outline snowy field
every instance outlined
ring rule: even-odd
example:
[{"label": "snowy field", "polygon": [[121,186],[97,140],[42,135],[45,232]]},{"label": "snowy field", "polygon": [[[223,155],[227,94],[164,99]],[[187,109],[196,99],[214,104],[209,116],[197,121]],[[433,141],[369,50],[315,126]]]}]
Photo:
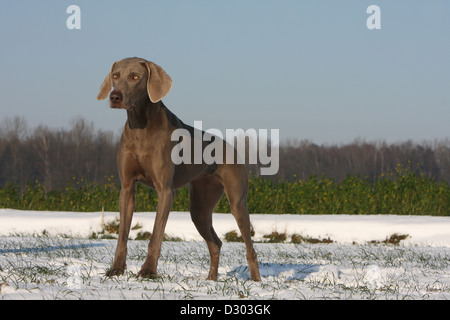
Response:
[{"label": "snowy field", "polygon": [[[148,241],[129,240],[127,271],[122,277],[107,278],[103,275],[113,260],[116,240],[88,239],[92,234],[101,232],[102,226],[116,219],[119,213],[80,213],[23,211],[0,209],[0,299],[231,299],[450,299],[450,217],[400,216],[344,216],[251,215],[262,279],[260,283],[250,281],[245,258],[245,246],[240,243],[223,243],[218,282],[206,281],[209,265],[209,254],[191,221],[188,213],[171,212],[165,233],[169,236],[181,238],[179,242],[164,242],[158,266],[159,278],[148,280],[135,277],[146,257]],[[238,229],[232,215],[214,214],[214,228],[223,240],[225,233]],[[140,228],[131,232],[130,239],[134,239],[139,231],[152,231],[154,213],[136,213],[132,225]],[[332,244],[291,244],[290,237],[295,234],[316,239],[330,238]],[[396,233],[409,236],[397,246],[367,243],[374,240],[380,242]],[[287,234],[287,243],[264,243],[264,236],[275,231]]]}]

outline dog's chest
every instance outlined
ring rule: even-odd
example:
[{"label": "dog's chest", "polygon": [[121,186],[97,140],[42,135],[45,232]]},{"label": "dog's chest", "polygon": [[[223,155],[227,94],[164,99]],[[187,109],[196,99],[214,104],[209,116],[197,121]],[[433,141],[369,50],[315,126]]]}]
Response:
[{"label": "dog's chest", "polygon": [[152,175],[153,175],[155,170],[152,167],[152,159],[151,155],[139,155],[141,156],[136,156],[136,159],[137,169],[134,175],[136,180],[137,181],[141,182],[153,188],[154,188],[154,185]]},{"label": "dog's chest", "polygon": [[167,170],[173,166],[170,156],[170,152],[164,151],[164,147],[147,144],[144,146],[136,146],[133,151],[133,154],[136,167],[135,178],[139,181],[153,187],[153,178],[158,175],[162,174],[162,171]]}]

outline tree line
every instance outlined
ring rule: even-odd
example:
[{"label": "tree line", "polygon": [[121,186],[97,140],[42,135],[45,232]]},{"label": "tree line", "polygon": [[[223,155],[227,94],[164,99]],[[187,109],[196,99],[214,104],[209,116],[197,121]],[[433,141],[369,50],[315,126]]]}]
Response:
[{"label": "tree line", "polygon": [[[10,119],[4,119],[0,124],[0,186],[3,187],[11,183],[25,188],[27,184],[41,184],[48,190],[60,190],[65,188],[68,182],[80,179],[100,184],[113,180],[118,182],[116,159],[119,141],[119,136],[110,131],[96,130],[92,123],[82,118],[73,119],[69,128],[51,128],[41,125],[31,130],[23,118],[17,117]],[[418,174],[422,174],[435,180],[450,183],[450,139],[431,141],[419,143],[411,141],[396,143],[387,143],[382,141],[370,142],[358,140],[345,144],[318,145],[308,140],[291,140],[281,144],[279,151],[280,157],[280,168],[278,174],[269,178],[275,180],[293,181],[300,179],[304,180],[314,175],[340,181],[344,180],[348,175],[371,179],[376,179],[386,174],[392,173],[401,165]],[[257,166],[251,165],[250,170],[257,174]]]},{"label": "tree line", "polygon": [[0,186],[4,186],[10,183],[24,187],[28,184],[40,183],[47,190],[55,190],[64,188],[69,181],[82,178],[93,182],[102,183],[109,177],[117,175],[116,157],[118,145],[118,138],[110,131],[95,130],[93,124],[81,118],[74,119],[68,129],[62,128],[50,128],[42,125],[30,130],[24,118],[16,117],[2,121],[0,128]]},{"label": "tree line", "polygon": [[348,175],[371,179],[375,179],[396,172],[397,167],[403,167],[417,174],[422,174],[429,178],[450,183],[450,139],[444,139],[430,142],[417,143],[412,141],[408,141],[396,143],[387,143],[383,141],[371,142],[357,140],[351,143],[340,145],[318,145],[308,141],[290,141],[280,147],[280,168],[277,178],[286,179],[305,179],[312,175],[323,176],[342,182]]}]

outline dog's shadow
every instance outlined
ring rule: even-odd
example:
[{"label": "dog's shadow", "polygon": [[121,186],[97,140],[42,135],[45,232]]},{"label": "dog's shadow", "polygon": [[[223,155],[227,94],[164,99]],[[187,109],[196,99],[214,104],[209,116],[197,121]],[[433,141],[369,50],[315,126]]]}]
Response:
[{"label": "dog's shadow", "polygon": [[[321,265],[301,264],[290,264],[268,263],[260,263],[259,266],[260,274],[262,278],[273,277],[281,277],[285,279],[285,281],[299,280],[303,280],[312,273],[319,272],[321,268]],[[237,279],[249,280],[250,278],[249,268],[245,265],[241,265],[232,269],[232,270],[227,273],[228,276],[236,276]]]}]

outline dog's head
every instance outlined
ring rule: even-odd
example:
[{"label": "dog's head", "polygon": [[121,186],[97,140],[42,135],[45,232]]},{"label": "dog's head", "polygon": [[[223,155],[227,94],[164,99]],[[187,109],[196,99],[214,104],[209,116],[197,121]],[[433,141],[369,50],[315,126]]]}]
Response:
[{"label": "dog's head", "polygon": [[172,81],[169,75],[159,66],[152,62],[139,58],[127,58],[116,62],[112,66],[110,72],[102,83],[97,99],[104,100],[109,94],[111,108],[118,108],[130,110],[142,103],[147,99],[154,103],[158,102],[169,93],[172,85]]}]

